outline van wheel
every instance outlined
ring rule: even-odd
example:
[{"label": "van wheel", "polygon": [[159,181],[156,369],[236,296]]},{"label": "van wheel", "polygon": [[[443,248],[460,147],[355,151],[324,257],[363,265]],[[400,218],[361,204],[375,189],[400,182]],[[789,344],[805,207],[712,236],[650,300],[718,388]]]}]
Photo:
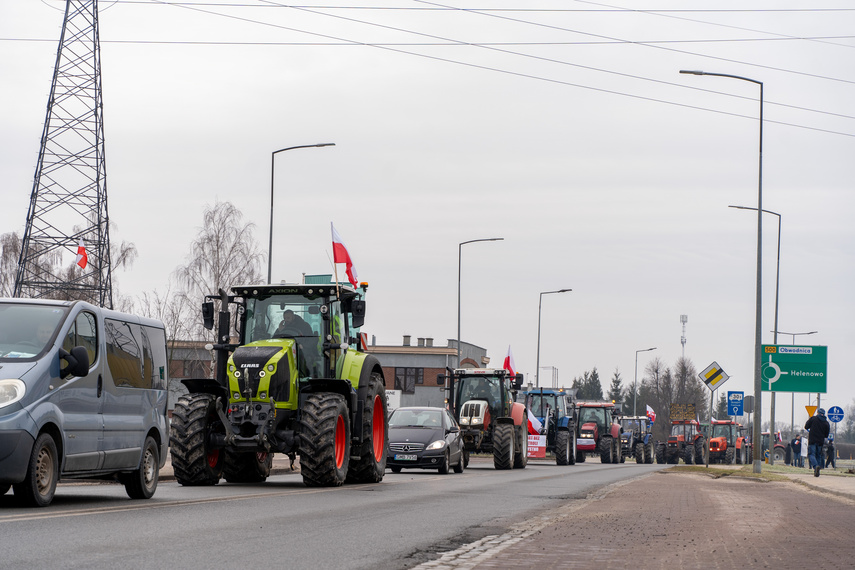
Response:
[{"label": "van wheel", "polygon": [[145,443],[139,467],[140,468],[125,476],[123,481],[127,493],[131,499],[148,499],[153,496],[157,487],[159,476],[159,454],[156,442],[152,437],[147,437]]},{"label": "van wheel", "polygon": [[54,496],[58,478],[58,471],[59,461],[55,442],[49,434],[43,433],[37,438],[33,447],[24,481],[18,484],[13,485],[15,496],[25,504],[29,506],[43,507],[50,504]]}]

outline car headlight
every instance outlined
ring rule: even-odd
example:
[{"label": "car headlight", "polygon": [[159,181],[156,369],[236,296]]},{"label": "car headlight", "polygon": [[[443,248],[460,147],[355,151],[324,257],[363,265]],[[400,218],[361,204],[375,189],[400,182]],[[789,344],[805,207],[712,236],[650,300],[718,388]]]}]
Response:
[{"label": "car headlight", "polygon": [[22,399],[26,392],[26,385],[19,379],[4,379],[0,381],[0,408],[10,405]]},{"label": "car headlight", "polygon": [[442,449],[446,444],[447,443],[443,440],[436,440],[428,445],[425,450],[435,450]]}]

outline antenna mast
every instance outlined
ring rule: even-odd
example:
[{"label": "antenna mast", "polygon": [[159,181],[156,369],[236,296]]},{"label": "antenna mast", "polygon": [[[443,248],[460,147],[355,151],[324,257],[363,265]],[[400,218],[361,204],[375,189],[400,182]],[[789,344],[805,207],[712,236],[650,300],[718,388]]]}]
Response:
[{"label": "antenna mast", "polygon": [[682,358],[685,358],[686,331],[686,325],[688,318],[686,314],[680,316],[680,321],[682,324],[682,334],[681,338],[682,352]]}]

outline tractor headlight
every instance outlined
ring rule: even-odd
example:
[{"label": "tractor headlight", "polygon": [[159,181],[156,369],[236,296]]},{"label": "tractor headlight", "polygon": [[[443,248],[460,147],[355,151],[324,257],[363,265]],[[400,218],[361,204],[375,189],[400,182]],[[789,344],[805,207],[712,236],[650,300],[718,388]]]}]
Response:
[{"label": "tractor headlight", "polygon": [[468,417],[461,417],[459,421],[460,426],[465,425],[469,425],[470,422]]},{"label": "tractor headlight", "polygon": [[589,432],[583,432],[580,434],[580,438],[584,438],[591,439],[593,438],[593,434]]},{"label": "tractor headlight", "polygon": [[0,381],[0,408],[10,405],[22,399],[26,392],[26,385],[19,379],[4,379]]},{"label": "tractor headlight", "polygon": [[444,440],[436,440],[428,445],[425,450],[437,450],[441,449],[445,447],[446,443]]}]

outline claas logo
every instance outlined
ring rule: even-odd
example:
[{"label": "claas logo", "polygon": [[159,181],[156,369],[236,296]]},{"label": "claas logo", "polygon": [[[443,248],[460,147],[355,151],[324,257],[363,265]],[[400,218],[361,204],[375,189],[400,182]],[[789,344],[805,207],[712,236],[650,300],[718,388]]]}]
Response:
[{"label": "claas logo", "polygon": [[777,352],[777,347],[775,346],[766,346],[765,349],[765,353],[769,353],[773,354]]}]

